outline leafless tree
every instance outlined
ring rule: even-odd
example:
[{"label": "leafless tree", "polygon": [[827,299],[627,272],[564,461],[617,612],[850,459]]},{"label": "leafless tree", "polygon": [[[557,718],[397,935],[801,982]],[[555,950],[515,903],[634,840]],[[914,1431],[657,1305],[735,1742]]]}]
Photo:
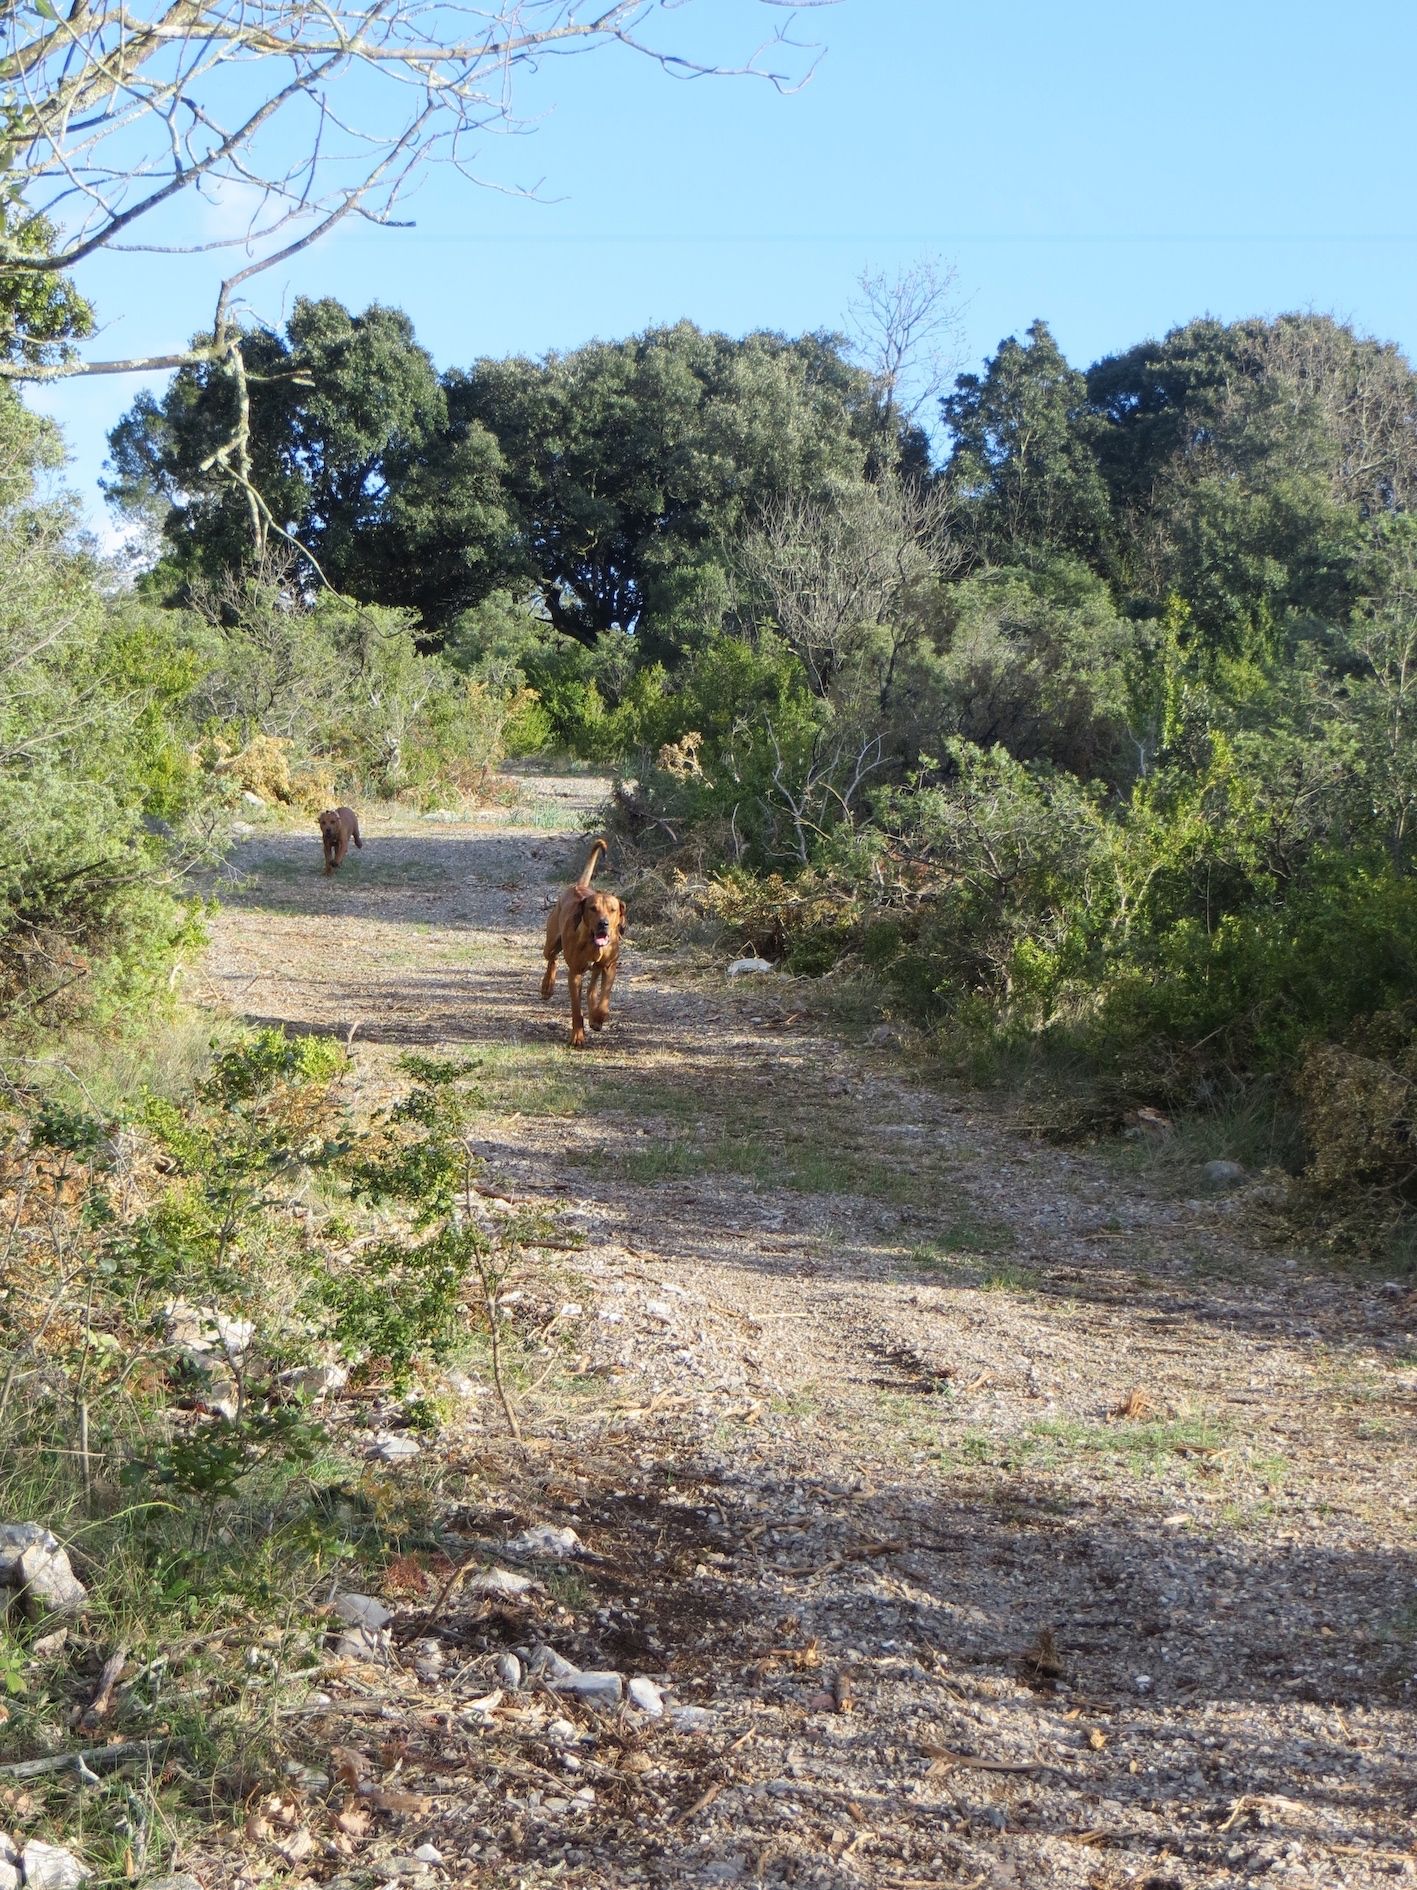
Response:
[{"label": "leafless tree", "polygon": [[929,425],[921,417],[937,399],[959,366],[962,326],[956,269],[939,258],[926,256],[894,272],[864,270],[857,280],[857,294],[848,305],[848,321],[856,352],[875,382],[878,413],[883,427],[891,421]]},{"label": "leafless tree", "polygon": [[[515,109],[519,83],[555,57],[620,47],[683,79],[739,71],[792,90],[811,72],[812,50],[792,34],[797,15],[829,0],[760,0],[777,14],[776,30],[738,66],[710,63],[684,49],[669,19],[693,0],[599,0],[586,10],[569,0],[501,0],[479,6],[451,0],[0,0],[0,156],[11,207],[0,228],[0,274],[24,278],[66,272],[100,249],[235,250],[242,260],[219,281],[210,336],[194,348],[138,359],[0,360],[0,376],[21,381],[222,361],[241,374],[233,308],[243,284],[313,243],[347,217],[392,224],[415,174],[432,162],[448,163],[473,183],[505,187],[478,168],[487,134],[529,129]],[[192,192],[241,209],[239,234],[183,235],[165,212]],[[243,476],[239,441],[229,452],[233,477]],[[37,246],[34,232],[47,224],[57,239]]]},{"label": "leafless tree", "polygon": [[792,496],[768,508],[739,553],[739,582],[746,612],[764,610],[803,662],[815,693],[825,698],[860,684],[864,664],[881,692],[889,689],[897,649],[915,630],[911,594],[950,569],[958,558],[951,531],[952,502],[947,490],[885,478],[844,486],[829,498]]}]

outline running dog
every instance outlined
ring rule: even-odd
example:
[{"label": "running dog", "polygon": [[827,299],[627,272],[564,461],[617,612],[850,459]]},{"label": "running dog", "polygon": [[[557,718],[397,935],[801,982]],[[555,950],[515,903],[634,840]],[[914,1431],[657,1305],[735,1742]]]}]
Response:
[{"label": "running dog", "polygon": [[348,807],[324,810],[318,818],[324,853],[326,877],[343,863],[351,838],[356,848],[363,848],[356,812]]},{"label": "running dog", "polygon": [[600,1031],[608,1019],[611,992],[617,972],[619,951],[626,920],[626,903],[616,895],[591,891],[591,880],[600,856],[609,850],[605,838],[596,838],[578,881],[560,895],[548,918],[545,945],[546,970],[539,991],[544,1002],[551,999],[556,981],[558,953],[565,956],[570,990],[572,1028],[571,1047],[585,1048],[586,1042],[582,1004],[582,980],[589,971],[587,997],[590,1029]]}]

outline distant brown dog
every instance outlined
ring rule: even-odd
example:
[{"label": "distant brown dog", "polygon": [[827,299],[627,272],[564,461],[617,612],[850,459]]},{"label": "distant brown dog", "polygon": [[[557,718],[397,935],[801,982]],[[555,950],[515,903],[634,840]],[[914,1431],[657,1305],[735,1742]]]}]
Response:
[{"label": "distant brown dog", "polygon": [[598,1032],[608,1020],[610,997],[617,970],[618,956],[626,918],[626,904],[616,895],[591,891],[590,882],[599,857],[608,850],[604,837],[595,840],[579,880],[561,894],[548,919],[545,944],[546,969],[539,992],[543,1000],[550,1000],[555,986],[558,954],[565,956],[570,987],[573,1047],[586,1047],[581,991],[582,979],[589,970],[588,997],[590,1027]]},{"label": "distant brown dog", "polygon": [[356,812],[347,807],[323,810],[318,820],[323,845],[326,876],[336,870],[343,863],[351,838],[356,848],[363,848]]}]

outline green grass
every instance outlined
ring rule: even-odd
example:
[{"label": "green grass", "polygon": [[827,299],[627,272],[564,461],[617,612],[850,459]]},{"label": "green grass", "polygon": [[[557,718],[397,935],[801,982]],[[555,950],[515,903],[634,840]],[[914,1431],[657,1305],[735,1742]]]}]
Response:
[{"label": "green grass", "polygon": [[941,1224],[931,1241],[914,1247],[907,1257],[910,1264],[926,1269],[956,1267],[961,1256],[986,1256],[1006,1251],[1015,1244],[1015,1234],[1007,1225],[963,1210],[956,1213]]},{"label": "green grass", "polygon": [[[1223,1430],[1212,1421],[1195,1418],[1098,1424],[1070,1418],[1038,1419],[1016,1433],[968,1429],[946,1440],[943,1454],[947,1464],[1054,1472],[1065,1471],[1069,1465],[1088,1458],[1105,1474],[1124,1473],[1139,1481],[1152,1481],[1164,1472],[1189,1477],[1197,1460],[1212,1460],[1225,1448]],[[1272,1472],[1282,1460],[1263,1458]]]}]

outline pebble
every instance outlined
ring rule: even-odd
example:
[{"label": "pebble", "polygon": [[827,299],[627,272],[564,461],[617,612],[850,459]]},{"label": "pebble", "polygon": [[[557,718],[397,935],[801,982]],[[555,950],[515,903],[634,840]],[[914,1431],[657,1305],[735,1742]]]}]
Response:
[{"label": "pebble", "polygon": [[83,1609],[87,1600],[87,1590],[74,1574],[67,1554],[57,1539],[45,1526],[33,1522],[0,1524],[0,1586],[20,1591],[30,1614],[76,1614]]},{"label": "pebble", "polygon": [[728,965],[726,972],[727,978],[734,979],[746,975],[756,975],[770,973],[775,969],[770,962],[758,957],[748,956],[737,959]]},{"label": "pebble", "polygon": [[68,1850],[38,1841],[32,1841],[25,1844],[21,1853],[21,1875],[26,1890],[73,1890],[92,1876],[93,1872]]},{"label": "pebble", "polygon": [[664,1702],[662,1694],[654,1682],[643,1676],[636,1676],[630,1680],[627,1691],[631,1703],[650,1718],[661,1718],[664,1712]]},{"label": "pebble", "polygon": [[494,1664],[495,1671],[502,1684],[510,1691],[516,1691],[520,1689],[523,1677],[523,1668],[520,1660],[514,1653],[503,1651],[497,1658]]},{"label": "pebble", "polygon": [[568,1558],[583,1553],[584,1546],[574,1529],[541,1523],[530,1526],[506,1545],[508,1553],[560,1558]]},{"label": "pebble", "polygon": [[382,1433],[375,1436],[367,1455],[378,1461],[391,1462],[412,1458],[420,1454],[420,1446],[413,1437],[395,1433]]},{"label": "pebble", "polygon": [[539,1586],[530,1578],[498,1566],[493,1566],[476,1572],[465,1579],[464,1586],[470,1592],[519,1596]]},{"label": "pebble", "polygon": [[549,1683],[555,1690],[568,1693],[593,1705],[614,1706],[621,1704],[624,1691],[622,1676],[615,1671],[577,1671],[568,1677],[551,1679]]},{"label": "pebble", "polygon": [[1229,1160],[1212,1160],[1204,1165],[1201,1172],[1203,1180],[1208,1188],[1219,1191],[1238,1186],[1245,1178],[1246,1172],[1242,1164]]},{"label": "pebble", "polygon": [[393,1618],[391,1611],[376,1598],[356,1593],[344,1593],[335,1597],[332,1606],[336,1617],[346,1625],[365,1627],[375,1630],[385,1627]]}]

